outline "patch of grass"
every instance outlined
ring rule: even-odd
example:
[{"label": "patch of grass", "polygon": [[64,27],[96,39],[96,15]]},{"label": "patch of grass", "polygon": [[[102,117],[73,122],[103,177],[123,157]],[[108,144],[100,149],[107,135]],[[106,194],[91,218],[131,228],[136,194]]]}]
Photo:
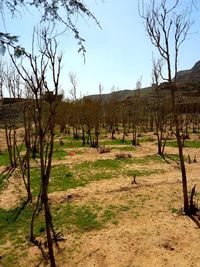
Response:
[{"label": "patch of grass", "polygon": [[8,166],[9,164],[9,160],[8,151],[7,150],[2,152],[1,150],[0,157],[0,166]]},{"label": "patch of grass", "polygon": [[[87,184],[92,181],[98,181],[106,179],[111,179],[114,174],[116,169],[119,169],[120,163],[114,160],[110,161],[109,159],[104,161],[89,162],[85,162],[78,164],[74,165],[70,172],[68,167],[64,165],[57,166],[53,166],[51,171],[51,175],[49,185],[49,192],[60,191],[65,191],[71,188],[76,188],[81,186],[85,186]],[[32,192],[35,197],[38,194],[40,185],[40,170],[37,168],[33,168],[31,171],[31,182]]]},{"label": "patch of grass", "polygon": [[139,157],[134,157],[130,159],[122,159],[125,164],[138,164],[145,165],[150,163],[151,162],[161,163],[165,163],[164,159],[160,156],[156,154],[154,155],[146,155],[148,156],[137,158]]},{"label": "patch of grass", "polygon": [[[4,266],[20,266],[19,262],[23,256],[25,256],[27,249],[27,241],[29,240],[30,232],[30,225],[32,214],[35,205],[30,204],[25,206],[23,202],[19,207],[13,208],[8,210],[0,209],[0,245],[6,244],[7,241],[10,244],[6,251],[1,251],[0,249],[0,254],[4,256],[2,258],[0,261]],[[43,236],[44,234],[45,225],[44,220],[44,215],[42,211],[38,216],[36,216],[34,227],[34,232],[35,236]],[[14,257],[14,262],[12,261]]]},{"label": "patch of grass", "polygon": [[55,227],[61,229],[65,228],[70,229],[73,222],[74,210],[74,206],[70,203],[65,203],[67,204],[63,204],[59,205],[54,212],[54,216],[55,215],[53,220]]},{"label": "patch of grass", "polygon": [[115,222],[116,218],[116,211],[112,210],[114,209],[109,208],[105,209],[105,210],[102,216],[102,221],[105,223],[109,221],[114,220]]},{"label": "patch of grass", "polygon": [[94,212],[90,206],[86,206],[85,205],[78,207],[75,213],[76,216],[75,223],[78,228],[82,230],[89,230],[96,229],[100,228],[101,225],[97,218],[97,213]]},{"label": "patch of grass", "polygon": [[56,148],[55,150],[54,148],[53,155],[53,159],[61,159],[65,157],[66,155],[67,157],[67,152],[66,152],[62,149],[60,149]]},{"label": "patch of grass", "polygon": [[[60,190],[62,191],[67,190],[71,188],[75,188],[80,186],[84,186],[87,182],[83,179],[81,179],[75,178],[75,175],[71,172],[69,172],[69,168],[64,165],[60,165],[62,166],[54,166],[52,167],[50,180],[49,187],[49,192],[59,191]],[[35,196],[39,193],[40,181],[40,170],[37,168],[35,168],[31,170],[31,184],[34,197]]]},{"label": "patch of grass", "polygon": [[200,141],[198,140],[189,141],[191,140],[185,140],[184,145],[185,147],[192,148],[200,148]]},{"label": "patch of grass", "polygon": [[114,160],[110,159],[107,159],[103,160],[99,160],[92,162],[86,161],[75,165],[73,170],[75,171],[73,172],[81,176],[82,178],[87,176],[87,180],[95,180],[95,176],[97,179],[98,180],[103,179],[107,179],[110,177],[111,179],[111,172],[114,171],[119,170],[121,166],[121,162],[119,161]]},{"label": "patch of grass", "polygon": [[165,145],[171,147],[177,147],[178,145],[177,146],[177,141],[175,140],[167,140]]},{"label": "patch of grass", "polygon": [[131,146],[127,145],[126,146],[120,147],[112,147],[113,151],[114,150],[125,152],[131,152],[136,151],[137,148],[135,146]]},{"label": "patch of grass", "polygon": [[12,255],[7,255],[6,259],[4,259],[4,262],[6,265],[8,267],[14,266],[15,262],[15,256],[11,254]]},{"label": "patch of grass", "polygon": [[[184,145],[184,147],[191,148],[200,148],[200,141],[196,140],[185,140]],[[174,147],[178,147],[178,145],[176,140],[172,140],[174,141],[168,141],[166,142],[166,146]]]},{"label": "patch of grass", "polygon": [[176,208],[172,207],[171,210],[172,213],[174,213],[178,214],[179,212],[180,211]]},{"label": "patch of grass", "polygon": [[120,168],[121,165],[119,161],[114,160],[110,159],[107,159],[103,160],[98,160],[91,163],[91,167],[96,168],[100,168],[113,169],[117,170],[116,169]]},{"label": "patch of grass", "polygon": [[[112,140],[106,140],[102,142],[103,145],[126,145],[130,146],[131,144],[131,140],[126,140],[126,138],[124,142],[120,139],[114,139]],[[101,142],[99,143],[101,144]]]},{"label": "patch of grass", "polygon": [[[33,205],[25,205],[22,202],[21,206],[14,208],[8,210],[0,209],[0,230],[2,237],[2,242],[5,242],[5,240],[9,240],[13,242],[17,239],[20,242],[25,242],[25,238],[23,237],[28,237],[30,233],[30,225],[32,214],[34,207]],[[44,217],[41,212],[40,216],[36,216],[35,224],[35,234],[37,235],[41,235],[41,228],[45,226],[44,221]],[[23,238],[20,239],[21,233]]]},{"label": "patch of grass", "polygon": [[139,137],[138,139],[139,143],[150,142],[155,142],[155,139],[153,137],[149,136],[142,136],[144,137]]},{"label": "patch of grass", "polygon": [[98,218],[99,206],[97,210],[97,205],[89,204],[82,205],[78,206],[76,206],[71,203],[67,203],[59,206],[59,210],[58,208],[54,213],[55,214],[54,219],[55,226],[58,228],[65,229],[66,227],[69,229],[74,229],[74,230],[78,229],[82,231],[87,231],[95,229],[99,229],[101,226],[101,224]]},{"label": "patch of grass", "polygon": [[168,154],[167,153],[166,158],[168,158],[174,161],[179,161],[179,155],[177,154]]},{"label": "patch of grass", "polygon": [[113,175],[111,172],[101,171],[103,172],[96,173],[92,175],[91,174],[90,181],[98,181],[103,180],[110,179],[114,176]]},{"label": "patch of grass", "polygon": [[81,138],[80,140],[74,140],[73,138],[69,137],[65,137],[64,139],[63,137],[64,144],[62,145],[61,146],[59,142],[54,142],[54,149],[63,150],[61,149],[68,148],[72,148],[89,147],[88,143],[87,145],[86,143],[85,146],[83,146]]},{"label": "patch of grass", "polygon": [[[179,162],[180,161],[179,156],[179,154],[165,154],[166,159],[170,159],[174,161]],[[184,158],[185,162],[187,159],[187,158],[185,155]]]},{"label": "patch of grass", "polygon": [[84,186],[86,183],[87,182],[83,179],[79,179],[75,178],[75,175],[71,172],[69,172],[68,168],[64,166],[57,166],[52,169],[52,174],[50,180],[49,188],[49,192],[59,191],[60,190],[64,191],[69,189],[71,188],[75,188],[80,186]]},{"label": "patch of grass", "polygon": [[159,163],[163,163],[164,162],[163,158],[159,155],[157,154],[153,154],[155,155],[148,155],[144,157],[147,159],[147,160]]},{"label": "patch of grass", "polygon": [[119,218],[120,214],[128,211],[132,208],[130,204],[114,205],[110,205],[103,208],[99,203],[94,202],[90,202],[90,203],[78,206],[71,203],[61,204],[54,212],[54,223],[56,228],[63,229],[67,228],[74,231],[78,230],[85,231],[102,228],[109,222],[115,224],[119,224]]},{"label": "patch of grass", "polygon": [[6,174],[0,174],[0,191],[3,189],[9,176]]},{"label": "patch of grass", "polygon": [[149,176],[153,174],[159,173],[163,173],[166,171],[164,170],[161,169],[157,170],[129,170],[124,173],[128,176],[132,176],[130,177],[137,176],[135,177],[140,176]]}]

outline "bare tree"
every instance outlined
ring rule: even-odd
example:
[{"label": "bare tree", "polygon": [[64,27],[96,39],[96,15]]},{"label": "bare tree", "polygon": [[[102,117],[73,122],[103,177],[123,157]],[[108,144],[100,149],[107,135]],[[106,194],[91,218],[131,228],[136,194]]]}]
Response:
[{"label": "bare tree", "polygon": [[153,97],[153,103],[152,108],[154,116],[155,123],[155,127],[157,139],[158,149],[158,154],[162,156],[164,156],[164,152],[166,141],[165,135],[164,133],[166,129],[167,111],[165,107],[167,106],[167,100],[164,93],[160,90],[159,84],[161,77],[160,78],[162,71],[162,60],[159,59],[157,62],[153,59],[152,81],[152,87],[154,88]]},{"label": "bare tree", "polygon": [[[58,96],[59,83],[62,55],[57,55],[58,46],[56,40],[48,35],[48,30],[43,30],[40,34],[42,44],[39,48],[39,56],[25,52],[24,57],[25,62],[19,65],[16,62],[12,54],[10,54],[13,63],[21,77],[30,89],[33,94],[36,105],[37,120],[37,124],[39,136],[39,146],[40,168],[41,184],[36,207],[32,217],[31,230],[31,235],[30,240],[42,249],[41,243],[35,238],[34,231],[34,219],[39,207],[44,207],[45,214],[46,232],[49,255],[51,266],[56,266],[53,249],[53,244],[52,240],[56,240],[55,233],[52,222],[52,217],[50,212],[48,196],[48,188],[51,171],[52,158],[53,154],[54,136],[55,118]],[[46,75],[49,68],[51,72],[52,84],[52,90],[51,90],[47,80],[46,81]],[[27,64],[29,64],[30,69],[27,68]],[[44,255],[44,251],[42,250]]]},{"label": "bare tree", "polygon": [[146,10],[144,3],[140,9],[140,14],[143,19],[145,24],[145,28],[149,36],[152,43],[157,49],[167,68],[167,74],[165,78],[162,73],[162,78],[168,82],[168,87],[171,93],[171,97],[172,111],[173,116],[175,125],[175,132],[177,140],[178,145],[179,155],[182,177],[183,194],[184,204],[184,210],[185,214],[189,214],[190,210],[188,200],[187,178],[183,152],[183,137],[180,128],[178,112],[177,111],[175,94],[177,90],[176,81],[176,76],[177,72],[178,64],[179,53],[181,45],[185,40],[191,25],[190,19],[188,17],[188,11],[184,13],[177,14],[175,11],[177,10],[180,0],[176,0],[173,5],[169,6],[168,2],[165,0],[161,0],[159,6],[155,0],[152,0]]},{"label": "bare tree", "polygon": [[69,74],[69,78],[71,85],[70,93],[74,102],[75,101],[77,100],[77,82],[78,84],[77,75],[75,73],[71,72]]}]

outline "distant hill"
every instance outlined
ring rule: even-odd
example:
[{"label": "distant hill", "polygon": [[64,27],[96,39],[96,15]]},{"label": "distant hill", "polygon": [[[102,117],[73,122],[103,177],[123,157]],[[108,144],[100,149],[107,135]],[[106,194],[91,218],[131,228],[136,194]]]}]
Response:
[{"label": "distant hill", "polygon": [[[182,70],[177,73],[177,84],[184,86],[196,84],[200,83],[200,61],[199,61],[195,63],[195,65],[190,69],[186,70]],[[102,94],[101,96],[102,100],[104,103],[109,102],[112,98],[115,99],[120,102],[121,101],[125,100],[127,97],[134,96],[135,93],[136,95],[136,90],[124,89],[126,90],[122,90],[113,92],[106,94]],[[140,91],[140,95],[143,96],[147,96],[153,93],[153,89],[150,85],[150,87],[141,88]],[[90,95],[86,97],[96,100],[99,99],[100,95],[98,94],[94,95]]]},{"label": "distant hill", "polygon": [[[128,97],[133,96],[139,91],[135,90],[125,89],[126,90],[121,90],[112,92],[107,94],[101,94],[101,98],[104,103],[108,102],[112,99],[114,99],[120,102],[126,99]],[[152,93],[152,87],[145,87],[140,89],[140,94],[143,95],[148,95]],[[89,98],[93,100],[98,100],[100,97],[100,95],[98,94],[94,95],[90,95],[86,97]]]},{"label": "distant hill", "polygon": [[192,84],[196,84],[200,83],[200,61],[199,61],[195,63],[195,64],[191,69],[179,71],[176,78],[178,84],[183,85]]}]

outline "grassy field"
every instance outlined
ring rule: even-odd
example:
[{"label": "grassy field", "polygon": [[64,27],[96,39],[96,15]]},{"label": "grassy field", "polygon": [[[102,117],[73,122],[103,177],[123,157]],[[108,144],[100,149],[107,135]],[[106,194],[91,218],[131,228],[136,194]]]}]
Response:
[{"label": "grassy field", "polygon": [[[149,138],[143,138],[142,143],[142,147],[136,148],[132,146],[129,141],[122,144],[120,140],[105,140],[101,143],[111,147],[111,153],[99,154],[98,150],[87,147],[82,147],[82,142],[67,137],[63,146],[55,142],[53,162],[49,187],[49,193],[54,224],[56,231],[61,233],[64,236],[79,236],[78,240],[89,233],[95,231],[100,232],[113,227],[119,227],[126,216],[134,224],[136,220],[140,220],[144,215],[144,211],[154,207],[154,200],[162,201],[162,194],[145,190],[138,190],[131,194],[134,186],[138,187],[142,181],[147,183],[150,187],[154,183],[162,183],[165,179],[169,165],[163,158],[154,153],[148,154],[145,147],[151,145],[156,153],[156,142],[149,141]],[[25,191],[21,195],[17,205],[8,208],[0,207],[0,263],[4,266],[24,266],[23,259],[27,262],[29,255],[29,251],[33,245],[29,242],[30,226],[32,214],[35,204],[35,200],[27,205],[25,205]],[[31,171],[31,186],[34,200],[38,194],[40,183],[40,176],[39,167],[33,161]],[[1,195],[7,192],[11,183],[17,183],[15,176],[20,177],[19,170],[15,170],[11,177],[7,177],[5,173],[0,175],[0,191]],[[45,227],[43,210],[36,217],[35,226],[35,237],[45,239]],[[169,213],[178,215],[180,208],[177,204],[177,196],[173,202],[171,193],[167,193],[171,196],[165,203]],[[1,166],[8,166],[8,156],[5,150],[0,156],[0,160]],[[184,144],[190,148],[195,149],[199,147],[197,141],[189,141]],[[122,153],[131,153],[132,158],[121,158],[116,156]],[[171,141],[167,143],[167,147],[175,149],[176,145],[176,141]],[[170,152],[170,158],[174,160],[178,160],[178,154]],[[65,252],[70,255],[77,252],[68,248]],[[136,185],[132,184],[134,175],[136,178]],[[98,196],[97,191],[103,190],[102,195]],[[41,260],[41,256],[37,256],[35,260],[37,261]],[[72,195],[72,199],[67,198],[68,194]]]}]

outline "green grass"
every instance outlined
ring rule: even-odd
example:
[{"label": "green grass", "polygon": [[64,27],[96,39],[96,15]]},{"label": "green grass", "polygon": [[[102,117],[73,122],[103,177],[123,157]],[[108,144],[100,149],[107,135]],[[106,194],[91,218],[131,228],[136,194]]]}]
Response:
[{"label": "green grass", "polygon": [[[17,245],[18,246],[24,245],[26,246],[27,242],[30,232],[30,225],[33,209],[33,205],[31,205],[24,207],[24,203],[22,203],[20,207],[15,208],[7,210],[1,209],[0,210],[0,234],[1,236],[0,240],[0,245],[2,245],[8,240],[12,243]],[[34,223],[35,229],[34,227],[35,231],[34,231],[36,236],[41,236],[41,234],[44,234],[44,230],[42,233],[41,229],[45,229],[44,218],[43,212],[38,216],[36,216],[35,225]]]},{"label": "green grass", "polygon": [[[29,239],[31,218],[33,210],[33,205],[29,205],[24,207],[24,202],[19,207],[7,210],[0,209],[0,246],[6,244],[7,240],[10,244],[9,249],[0,252],[3,256],[0,262],[4,266],[20,266],[18,261],[26,254],[27,250],[27,244]],[[36,216],[35,225],[35,233],[36,237],[39,236],[44,235],[44,231],[40,231],[45,228],[43,211],[39,216]]]},{"label": "green grass", "polygon": [[172,207],[171,210],[172,213],[174,213],[178,214],[179,212],[180,211],[176,208]]},{"label": "green grass", "polygon": [[112,209],[112,207],[109,207],[105,209],[102,216],[102,222],[105,223],[109,222],[110,221],[114,224],[118,224],[117,215],[117,211],[116,209]]},{"label": "green grass", "polygon": [[97,213],[93,211],[91,207],[89,206],[85,206],[85,205],[77,208],[75,214],[76,216],[75,223],[78,228],[82,230],[90,230],[100,228],[101,225],[97,218]]},{"label": "green grass", "polygon": [[[59,191],[62,190],[62,191],[67,190],[71,188],[75,188],[80,186],[84,186],[87,182],[82,179],[76,179],[75,175],[71,172],[69,170],[67,166],[62,165],[60,166],[54,166],[52,167],[50,180],[49,187],[49,192]],[[31,184],[33,192],[34,197],[38,194],[40,185],[40,170],[37,168],[35,168],[31,170]]]},{"label": "green grass", "polygon": [[165,155],[167,160],[167,158],[168,158],[174,161],[179,161],[179,154],[167,154]]},{"label": "green grass", "polygon": [[4,188],[6,180],[8,179],[8,175],[6,174],[0,174],[0,191]]},{"label": "green grass", "polygon": [[103,160],[98,160],[90,163],[91,167],[94,168],[100,168],[113,169],[117,170],[116,169],[120,168],[121,165],[119,161],[114,160],[110,159],[107,159]]},{"label": "green grass", "polygon": [[[49,192],[61,191],[65,191],[69,189],[84,186],[93,181],[99,181],[105,179],[111,179],[120,175],[129,176],[137,176],[150,175],[157,172],[163,172],[163,170],[126,170],[127,165],[135,164],[146,165],[151,162],[164,162],[162,158],[157,155],[153,155],[140,158],[122,159],[113,159],[97,160],[93,162],[86,161],[78,164],[52,166],[51,175],[49,186]],[[116,224],[120,223],[120,216],[125,216],[125,213],[130,212],[133,214],[133,219],[138,217],[140,214],[139,210],[149,198],[144,195],[134,195],[134,203],[125,203],[115,206],[111,205],[103,207],[97,203],[92,203],[81,205],[76,205],[72,202],[68,202],[55,206],[51,206],[53,217],[53,221],[57,230],[66,230],[78,232],[95,230],[102,228],[108,223]],[[23,204],[20,207],[8,210],[0,209],[0,244],[4,244],[8,239],[14,247],[22,246],[22,251],[26,248],[30,230],[30,223],[34,204],[30,204],[22,210]],[[31,168],[31,184],[34,196],[37,196],[40,184],[40,173],[39,168]],[[4,266],[13,266],[17,261],[21,254],[17,251],[10,249],[10,253],[6,253],[6,255],[1,262]],[[35,226],[35,236],[44,236],[45,232],[44,213],[42,212],[36,217]],[[63,149],[69,147],[67,142],[62,146],[57,143],[54,149],[54,159],[58,158],[62,159],[67,154]],[[114,140],[120,144],[127,144],[123,147],[123,151],[128,151],[136,149],[130,145],[130,142],[124,143]],[[77,144],[82,145],[82,141],[68,140],[73,145],[70,147],[77,148]],[[0,174],[0,189],[3,188],[6,177]],[[5,160],[5,155],[2,155],[3,160]],[[20,215],[17,217],[18,212],[21,211]],[[0,159],[1,162],[1,154]]]},{"label": "green grass", "polygon": [[54,213],[55,214],[54,221],[56,228],[66,229],[71,230],[89,231],[94,229],[98,229],[102,226],[98,217],[98,212],[95,206],[96,205],[88,204],[77,206],[70,203],[60,205]]},{"label": "green grass", "polygon": [[131,140],[126,140],[126,138],[124,142],[120,139],[113,139],[115,140],[110,140],[100,141],[100,145],[126,145],[130,146],[132,144]]},{"label": "green grass", "polygon": [[[184,147],[191,148],[200,148],[200,141],[196,140],[190,141],[192,140],[185,140],[184,145]],[[171,141],[167,141],[166,143],[166,146],[174,147],[178,147],[177,141],[175,140]]]},{"label": "green grass", "polygon": [[63,145],[60,145],[60,143],[56,141],[54,143],[54,149],[57,150],[55,149],[61,150],[65,148],[76,148],[86,147],[90,146],[86,144],[87,145],[83,146],[81,138],[80,140],[75,140],[71,138],[70,138],[67,140],[65,140],[65,138],[63,139],[64,143]]},{"label": "green grass", "polygon": [[66,152],[62,149],[55,148],[53,152],[53,159],[58,159],[58,160],[63,158],[67,156],[67,152]]},{"label": "green grass", "polygon": [[113,174],[109,172],[103,171],[102,172],[96,173],[91,175],[90,177],[90,181],[97,181],[111,179],[113,176]]},{"label": "green grass", "polygon": [[[72,202],[68,202],[51,207],[53,217],[53,221],[56,231],[62,232],[67,230],[69,232],[76,233],[101,229],[109,223],[111,223],[115,225],[120,223],[120,219],[128,212],[132,215],[132,219],[136,219],[139,217],[141,208],[143,208],[146,201],[147,201],[151,198],[147,195],[143,194],[138,194],[134,196],[134,201],[117,205],[101,206],[101,203],[95,202],[91,202],[79,205],[75,204]],[[20,207],[8,210],[0,209],[0,245],[6,244],[7,240],[10,244],[9,248],[3,252],[3,257],[0,262],[4,266],[18,266],[20,260],[27,255],[27,247],[30,231],[30,223],[34,205],[30,204],[27,206],[23,206],[23,202]],[[45,232],[44,213],[42,210],[35,220],[34,228],[35,237],[45,237]],[[2,250],[0,253],[2,256]]]},{"label": "green grass", "polygon": [[[71,188],[76,188],[82,186],[84,186],[90,182],[94,181],[98,181],[106,179],[111,179],[120,175],[121,174],[131,176],[135,175],[140,176],[150,175],[158,171],[152,170],[141,170],[143,171],[135,170],[131,170],[127,172],[123,170],[128,165],[134,164],[146,165],[150,162],[165,162],[161,157],[156,155],[152,155],[141,158],[123,159],[113,159],[97,160],[93,162],[87,161],[77,164],[71,165],[70,169],[65,165],[53,166],[51,172],[49,187],[49,192],[60,191],[65,191]],[[38,194],[40,183],[40,172],[38,168],[33,168],[31,171],[31,183],[34,197]],[[159,169],[158,172],[162,172]]]},{"label": "green grass", "polygon": [[[179,154],[166,154],[164,155],[166,159],[166,160],[171,159],[173,161],[179,162],[180,161],[179,156]],[[185,155],[184,158],[185,162],[187,159],[187,158]]]},{"label": "green grass", "polygon": [[116,150],[124,152],[131,152],[136,151],[136,147],[135,146],[125,145],[127,146],[119,147],[112,147],[112,150]]},{"label": "green grass", "polygon": [[138,139],[139,143],[150,142],[155,142],[155,139],[150,136],[142,136],[144,137],[139,137]]},{"label": "green grass", "polygon": [[1,150],[0,157],[0,166],[8,166],[9,164],[9,160],[8,151],[7,150],[2,152]]},{"label": "green grass", "polygon": [[98,160],[93,162],[89,161],[86,161],[75,165],[72,169],[77,178],[78,176],[80,180],[81,179],[82,179],[88,182],[91,181],[98,181],[104,179],[110,179],[115,175],[116,171],[121,169],[121,162],[116,160],[107,159],[105,160]]},{"label": "green grass", "polygon": [[[50,180],[49,187],[49,192],[60,191],[65,191],[69,189],[78,187],[83,186],[92,181],[97,181],[105,179],[111,179],[118,168],[119,170],[121,165],[119,161],[113,160],[100,160],[93,162],[85,162],[78,164],[74,165],[69,172],[69,168],[65,165],[55,166],[52,167]],[[33,168],[31,171],[31,184],[34,196],[38,195],[40,183],[40,170],[37,168]]]},{"label": "green grass", "polygon": [[102,209],[100,205],[96,203],[90,203],[82,205],[74,205],[71,203],[67,203],[59,206],[59,209],[56,210],[54,214],[55,214],[54,221],[57,228],[65,229],[66,227],[68,230],[77,231],[75,230],[84,231],[90,231],[94,229],[100,229],[107,221],[103,220],[101,214],[101,209]]},{"label": "green grass", "polygon": [[126,164],[135,164],[146,165],[152,162],[159,163],[165,163],[165,162],[162,157],[156,154],[154,155],[148,155],[144,157],[134,157],[133,155],[133,158],[123,159],[124,158],[120,159],[116,159],[122,161],[123,161],[125,165]]},{"label": "green grass", "polygon": [[132,176],[149,176],[153,174],[159,173],[163,173],[166,171],[161,169],[160,169],[158,170],[129,170],[124,173],[128,176],[134,177]]}]

